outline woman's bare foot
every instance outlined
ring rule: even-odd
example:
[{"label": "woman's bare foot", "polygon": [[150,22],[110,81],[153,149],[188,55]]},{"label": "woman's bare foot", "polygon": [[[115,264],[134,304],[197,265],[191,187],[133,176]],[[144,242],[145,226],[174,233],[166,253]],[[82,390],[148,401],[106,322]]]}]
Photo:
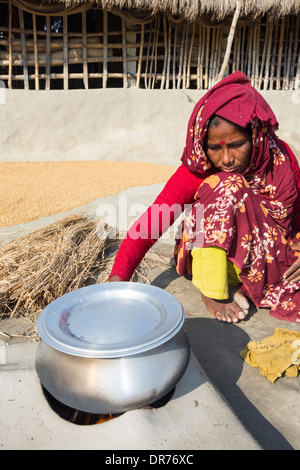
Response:
[{"label": "woman's bare foot", "polygon": [[213,299],[207,297],[202,294],[202,299],[207,309],[217,320],[230,323],[234,322],[235,323],[239,321],[244,319],[248,313],[249,309],[249,304],[245,295],[240,290],[236,289],[231,298],[225,300],[221,300]]},{"label": "woman's bare foot", "polygon": [[229,287],[229,297],[235,301],[244,311],[246,315],[248,314],[250,307],[250,305],[246,295],[243,292],[238,285],[234,286],[232,285],[230,286]]}]

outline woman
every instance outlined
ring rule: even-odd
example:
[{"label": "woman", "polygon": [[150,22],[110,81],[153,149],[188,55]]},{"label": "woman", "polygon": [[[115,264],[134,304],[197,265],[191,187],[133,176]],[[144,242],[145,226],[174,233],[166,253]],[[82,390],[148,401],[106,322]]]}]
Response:
[{"label": "woman", "polygon": [[[195,107],[188,124],[187,138],[181,166],[169,181],[154,203],[172,205],[176,203],[182,207],[196,199],[192,209],[185,221],[185,227],[181,238],[176,247],[177,271],[183,276],[187,271],[192,273],[194,284],[204,289],[199,266],[207,270],[213,258],[219,267],[218,255],[225,259],[225,273],[242,285],[240,292],[247,294],[257,306],[270,307],[274,316],[297,321],[299,312],[300,258],[296,257],[300,243],[296,241],[296,234],[300,229],[300,172],[296,159],[286,144],[278,139],[274,132],[279,125],[269,106],[259,93],[253,88],[245,75],[237,72],[224,79],[205,94]],[[148,221],[148,237],[133,241],[128,233],[121,245],[109,281],[128,280],[146,252],[175,219],[173,213],[166,224],[164,216],[153,231],[150,208],[136,223],[132,229],[135,233]],[[215,318],[229,322],[245,318],[245,313],[238,303],[230,298],[215,298],[201,293],[204,303]],[[249,286],[251,265],[255,260],[256,266],[252,269],[260,270],[256,284]],[[223,296],[229,295],[226,289],[227,277],[218,280],[213,271],[213,280],[225,284]],[[204,213],[199,222],[195,216],[202,207]],[[282,301],[291,310],[283,311],[280,305]],[[243,244],[248,247],[247,256],[241,248]],[[198,247],[195,241],[200,238],[204,244]],[[219,206],[225,197],[227,208]],[[266,236],[275,238],[268,245]],[[211,216],[222,209],[224,214],[218,213],[218,217]],[[206,250],[215,247],[212,255]]]}]

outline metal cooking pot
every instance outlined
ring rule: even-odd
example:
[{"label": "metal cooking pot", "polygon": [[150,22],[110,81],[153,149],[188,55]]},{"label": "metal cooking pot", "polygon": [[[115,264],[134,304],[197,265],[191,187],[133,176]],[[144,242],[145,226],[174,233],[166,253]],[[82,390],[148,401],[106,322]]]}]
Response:
[{"label": "metal cooking pot", "polygon": [[36,369],[42,384],[51,395],[64,404],[82,411],[101,414],[120,413],[150,404],[164,396],[174,388],[185,372],[190,358],[190,345],[182,328],[184,321],[184,310],[175,297],[162,289],[150,285],[128,282],[93,285],[76,290],[55,300],[44,309],[38,318],[37,329],[41,339],[36,356]]}]

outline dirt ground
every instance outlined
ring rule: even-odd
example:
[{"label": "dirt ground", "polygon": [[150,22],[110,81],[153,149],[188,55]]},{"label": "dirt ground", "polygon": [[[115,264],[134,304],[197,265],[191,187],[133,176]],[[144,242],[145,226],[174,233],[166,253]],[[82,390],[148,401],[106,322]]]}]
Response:
[{"label": "dirt ground", "polygon": [[85,205],[97,198],[113,195],[132,187],[166,182],[176,169],[170,166],[142,162],[74,161],[62,161],[60,162],[7,162],[1,163],[0,194],[0,227],[7,227],[27,222],[61,212],[68,211],[78,206]]}]

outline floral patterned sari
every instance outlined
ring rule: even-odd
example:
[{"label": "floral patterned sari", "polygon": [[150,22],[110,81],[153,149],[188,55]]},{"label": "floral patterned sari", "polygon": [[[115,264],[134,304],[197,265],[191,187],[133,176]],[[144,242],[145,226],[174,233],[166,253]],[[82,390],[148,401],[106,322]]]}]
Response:
[{"label": "floral patterned sari", "polygon": [[[182,159],[185,165],[198,174],[209,175],[200,186],[195,196],[195,202],[185,217],[183,232],[175,247],[175,255],[178,273],[183,276],[187,272],[191,273],[191,250],[200,243],[201,247],[217,246],[226,249],[228,259],[240,269],[241,288],[257,307],[270,308],[270,314],[275,317],[292,321],[300,321],[300,282],[288,283],[282,279],[282,275],[300,254],[291,249],[290,244],[299,240],[300,234],[295,233],[292,226],[293,204],[298,196],[298,191],[288,158],[274,132],[277,127],[277,121],[272,111],[258,92],[251,87],[247,78],[238,72],[223,80],[205,95],[196,106],[190,120],[186,147]],[[211,164],[204,152],[203,146],[208,120],[214,114],[244,126],[251,124],[253,139],[253,149],[249,167],[243,174],[218,172]]]}]

